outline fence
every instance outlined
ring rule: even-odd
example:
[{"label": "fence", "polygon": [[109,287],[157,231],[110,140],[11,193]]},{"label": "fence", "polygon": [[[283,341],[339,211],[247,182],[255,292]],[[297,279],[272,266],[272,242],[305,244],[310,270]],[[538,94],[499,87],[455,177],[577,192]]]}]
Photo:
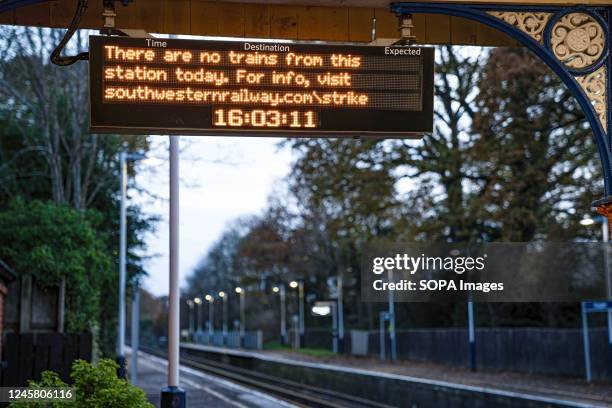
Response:
[{"label": "fence", "polygon": [[[476,329],[476,358],[478,368],[518,372],[581,377],[585,376],[582,333],[581,329],[514,328]],[[468,345],[466,329],[418,329],[397,331],[397,351],[399,359],[462,366],[468,366]],[[612,356],[608,356],[607,331],[604,327],[590,330],[590,342],[593,374],[593,378],[601,380],[612,379],[610,363]],[[368,337],[367,355],[378,356],[380,343],[378,331],[370,331]],[[387,343],[387,352],[391,344]],[[347,346],[346,350],[353,349]]]},{"label": "fence", "polygon": [[[206,345],[212,345],[220,347],[225,346],[231,348],[240,348],[240,333],[237,331],[229,331],[225,340],[222,332],[215,332],[211,335],[207,332],[195,332],[193,340],[196,343]],[[261,331],[245,331],[243,348],[248,349],[261,350],[263,347],[263,335]]]},{"label": "fence", "polygon": [[[530,328],[483,328],[476,330],[476,353],[477,367],[494,370],[576,377],[585,377],[584,366],[583,341],[581,329]],[[469,367],[469,348],[466,328],[444,328],[442,329],[425,329],[397,330],[397,355],[399,360],[405,360]],[[591,363],[593,372],[593,378],[597,380],[612,380],[612,368],[610,364],[612,358],[609,354],[607,332],[606,328],[595,328],[590,330]],[[361,356],[378,357],[380,349],[379,331],[350,331],[345,332],[344,349],[346,353]],[[313,329],[305,332],[306,347],[332,349],[331,330]],[[386,350],[388,355],[390,348],[389,337],[386,335]]]},{"label": "fence", "polygon": [[331,351],[333,339],[332,335],[331,330],[321,329],[306,329],[304,336],[304,346],[308,348],[329,348]]},{"label": "fence", "polygon": [[40,376],[43,371],[50,370],[57,372],[63,380],[68,382],[72,364],[77,359],[91,361],[92,355],[92,335],[87,333],[79,334],[47,333],[5,333],[3,341],[3,360],[7,364],[5,369],[0,371],[0,386],[27,386],[28,380],[40,380]]}]

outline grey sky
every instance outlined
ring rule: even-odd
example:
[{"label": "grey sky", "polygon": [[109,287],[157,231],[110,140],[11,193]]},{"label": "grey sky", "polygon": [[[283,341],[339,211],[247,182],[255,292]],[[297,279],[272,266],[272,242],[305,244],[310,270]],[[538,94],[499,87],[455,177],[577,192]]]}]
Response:
[{"label": "grey sky", "polygon": [[[220,235],[227,223],[240,216],[259,213],[266,205],[268,196],[274,184],[288,173],[292,154],[286,149],[279,150],[276,146],[281,139],[254,137],[199,137],[181,137],[181,159],[180,168],[181,176],[180,199],[180,266],[181,282],[189,274],[210,246]],[[149,276],[144,283],[145,288],[157,295],[168,294],[168,193],[167,136],[153,136],[153,158],[141,165],[136,180],[137,184],[164,199],[152,199],[146,196],[135,197],[143,206],[145,212],[162,216],[155,233],[147,234],[146,241],[149,247],[146,255],[157,254],[146,265]]]}]

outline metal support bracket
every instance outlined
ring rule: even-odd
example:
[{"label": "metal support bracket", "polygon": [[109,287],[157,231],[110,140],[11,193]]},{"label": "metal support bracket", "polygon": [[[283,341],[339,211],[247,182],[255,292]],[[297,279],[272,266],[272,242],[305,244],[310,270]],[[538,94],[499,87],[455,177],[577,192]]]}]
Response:
[{"label": "metal support bracket", "polygon": [[398,16],[399,20],[399,24],[400,40],[393,45],[410,45],[415,43],[417,39],[412,30],[414,27],[412,14],[409,13]]},{"label": "metal support bracket", "polygon": [[103,22],[103,28],[104,29],[100,30],[101,34],[110,35],[125,35],[115,29],[116,28],[116,24],[115,20],[117,16],[115,5],[116,2],[121,1],[122,5],[126,6],[134,0],[102,0],[103,6],[102,16]]},{"label": "metal support bracket", "polygon": [[123,29],[117,28],[110,30],[101,30],[101,34],[106,35],[111,35],[127,37],[136,38],[156,38],[145,30],[141,29]]},{"label": "metal support bracket", "polygon": [[111,30],[115,28],[115,19],[117,15],[116,13],[114,0],[103,0],[103,10],[102,14],[103,20],[103,25],[104,29]]},{"label": "metal support bracket", "polygon": [[598,6],[525,6],[477,4],[401,2],[391,4],[391,11],[401,16],[413,13],[444,14],[473,20],[503,32],[531,50],[557,74],[576,98],[590,124],[602,164],[605,189],[605,198],[592,202],[594,206],[612,216],[612,112],[612,56],[609,49],[612,44],[612,7]]}]

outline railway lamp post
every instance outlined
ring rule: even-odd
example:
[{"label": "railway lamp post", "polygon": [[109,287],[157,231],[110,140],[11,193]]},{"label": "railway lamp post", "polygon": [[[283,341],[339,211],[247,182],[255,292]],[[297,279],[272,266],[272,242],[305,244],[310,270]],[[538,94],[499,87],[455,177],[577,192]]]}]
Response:
[{"label": "railway lamp post", "polygon": [[186,408],[186,393],[179,385],[180,379],[179,362],[180,334],[180,288],[179,255],[179,184],[180,180],[179,173],[179,136],[169,136],[169,195],[170,199],[169,206],[169,271],[168,322],[168,371],[167,386],[161,389],[160,402],[161,408]]},{"label": "railway lamp post", "polygon": [[125,341],[126,307],[125,299],[126,297],[126,269],[127,247],[126,207],[127,191],[127,161],[136,161],[144,159],[145,155],[138,153],[131,153],[121,152],[119,156],[120,162],[120,239],[119,262],[119,295],[118,322],[117,355],[116,360],[119,367],[117,371],[118,378],[126,379]]},{"label": "railway lamp post", "polygon": [[137,385],[138,375],[138,368],[137,370],[138,362],[139,339],[140,321],[140,289],[137,281],[133,285],[131,319],[131,345],[132,351],[130,373],[130,381],[133,385]]},{"label": "railway lamp post", "polygon": [[[610,232],[607,218],[599,215],[594,217],[587,215],[580,222],[581,225],[586,226],[590,226],[596,223],[601,223],[602,231],[602,240],[604,244],[603,255],[604,253],[604,270],[606,282],[606,297],[608,301],[612,301],[612,278],[610,273],[609,260],[609,253],[608,244],[610,240]],[[609,363],[609,369],[612,370],[612,310],[607,310],[607,317],[608,347]]]},{"label": "railway lamp post", "polygon": [[[390,351],[391,359],[394,363],[397,359],[397,352],[396,333],[395,306],[394,295],[393,291],[389,291],[388,304],[389,326],[389,331],[390,345],[391,349]],[[392,269],[389,273],[389,282],[395,282],[393,278],[393,272]]]},{"label": "railway lamp post", "polygon": [[245,316],[245,298],[246,290],[240,287],[236,287],[235,290],[236,293],[239,294],[240,306],[240,332],[239,330],[240,338],[240,347],[244,347],[246,327],[245,325],[246,321]]},{"label": "railway lamp post", "polygon": [[[388,330],[390,346],[390,352],[391,360],[395,363],[397,356],[396,337],[394,300],[393,291],[388,291],[388,310],[380,312],[379,317],[380,352],[380,359],[383,360],[386,358],[386,348],[385,350],[386,337],[385,322],[388,322]],[[393,271],[389,271],[387,282],[394,282],[393,275]]]},{"label": "railway lamp post", "polygon": [[200,320],[201,322],[201,305],[202,301],[200,297],[195,297],[193,300],[195,304],[195,327],[196,337],[200,331],[201,327]]},{"label": "railway lamp post", "polygon": [[286,320],[286,303],[285,299],[286,297],[286,293],[284,284],[280,284],[273,287],[273,293],[279,293],[280,297],[280,316],[281,320],[280,329],[281,344],[284,345],[287,343]]},{"label": "railway lamp post", "polygon": [[294,289],[298,288],[299,316],[299,320],[298,324],[299,330],[299,340],[298,347],[300,348],[305,346],[305,324],[304,301],[304,280],[300,280],[296,281],[292,281],[289,286]]},{"label": "railway lamp post", "polygon": [[213,337],[214,333],[214,298],[212,295],[208,294],[205,296],[205,300],[208,302],[209,308],[208,329],[209,341],[207,343],[212,344]]},{"label": "railway lamp post", "polygon": [[341,273],[337,278],[337,290],[338,294],[337,301],[338,304],[337,309],[338,317],[337,315],[338,323],[338,330],[339,350],[341,353],[344,352],[344,315],[343,292],[343,278]]},{"label": "railway lamp post", "polygon": [[[326,317],[329,316],[332,318],[332,349],[333,353],[338,353],[338,304],[337,300],[331,300],[329,301],[317,301],[312,308],[311,311],[314,316]],[[381,342],[381,350],[384,345],[384,342]]]},{"label": "railway lamp post", "polygon": [[336,301],[337,305],[336,312],[337,310],[337,328],[338,350],[343,353],[344,347],[344,316],[343,293],[343,277],[341,272],[338,276],[334,277],[329,277],[327,281],[330,293],[330,297]]},{"label": "railway lamp post", "polygon": [[188,332],[188,337],[190,340],[193,334],[194,326],[194,302],[192,299],[188,299],[187,298],[186,303],[188,307],[188,325],[189,323]]},{"label": "railway lamp post", "polygon": [[220,298],[221,298],[223,302],[222,309],[222,325],[223,345],[227,347],[228,326],[227,322],[228,314],[227,306],[228,298],[227,294],[223,291],[220,291],[218,294]]}]

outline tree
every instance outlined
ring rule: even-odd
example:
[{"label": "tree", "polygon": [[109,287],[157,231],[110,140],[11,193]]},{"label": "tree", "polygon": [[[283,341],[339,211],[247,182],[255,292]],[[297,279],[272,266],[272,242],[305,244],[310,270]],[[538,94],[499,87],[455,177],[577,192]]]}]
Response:
[{"label": "tree", "polygon": [[439,49],[436,68],[435,93],[436,100],[434,116],[435,120],[434,132],[424,135],[420,143],[405,142],[408,153],[406,162],[407,166],[404,177],[410,179],[416,186],[406,194],[406,199],[409,204],[411,216],[403,229],[403,236],[409,239],[445,241],[453,242],[476,240],[487,228],[470,214],[469,200],[474,188],[474,182],[486,180],[487,174],[474,174],[472,163],[469,159],[474,139],[471,129],[471,123],[476,111],[475,100],[478,94],[478,81],[484,58],[481,52],[477,54],[460,50],[456,47],[446,46]]},{"label": "tree", "polygon": [[8,210],[0,212],[0,258],[7,262],[19,275],[28,274],[35,276],[38,284],[46,287],[66,282],[66,330],[73,332],[89,331],[99,315],[101,306],[105,304],[102,289],[113,275],[111,258],[107,252],[104,238],[98,233],[97,227],[102,218],[95,211],[81,212],[64,205],[59,205],[37,201],[26,202],[22,199],[15,199],[9,205]]},{"label": "tree", "polygon": [[[465,52],[453,46],[439,49],[435,90],[435,131],[417,142],[373,139],[294,139],[283,142],[298,155],[287,178],[289,196],[273,197],[267,211],[247,225],[233,258],[232,274],[271,273],[284,279],[305,278],[321,296],[326,296],[326,278],[342,274],[345,278],[348,321],[353,325],[374,327],[376,305],[364,305],[359,299],[361,254],[368,244],[378,240],[452,242],[528,241],[537,239],[570,240],[590,237],[594,233],[579,224],[582,209],[587,209],[595,191],[601,187],[595,147],[583,114],[570,93],[550,70],[524,49],[498,49],[487,52]],[[488,321],[479,313],[479,323],[497,325],[570,325],[575,317],[576,306],[555,305],[487,306]],[[464,324],[466,312],[464,302],[454,305],[397,305],[398,320],[412,326],[453,325]]]},{"label": "tree", "polygon": [[[289,178],[290,190],[298,204],[300,229],[296,231],[296,241],[301,243],[303,257],[308,258],[306,277],[318,272],[322,291],[326,286],[326,276],[343,276],[351,297],[347,301],[357,301],[357,289],[360,285],[360,260],[365,244],[376,238],[391,238],[395,235],[394,228],[400,216],[401,203],[396,193],[397,176],[394,171],[405,161],[404,153],[398,141],[378,139],[325,139],[292,140],[287,142],[299,156],[292,166]],[[350,309],[348,319],[361,319],[367,312],[369,324],[374,325],[371,307],[364,308],[362,304],[356,309]]]},{"label": "tree", "polygon": [[237,222],[228,228],[203,257],[196,267],[191,275],[187,278],[186,293],[189,297],[197,296],[201,297],[203,293],[216,293],[219,291],[227,291],[236,285],[235,279],[235,270],[236,254],[241,236],[239,229],[239,223]]},{"label": "tree", "polygon": [[[5,45],[0,50],[0,89],[2,118],[9,126],[10,133],[4,136],[14,139],[6,142],[14,148],[0,167],[0,179],[13,179],[11,168],[15,169],[15,160],[34,160],[45,166],[44,174],[51,200],[58,204],[68,203],[75,209],[89,208],[108,186],[116,184],[112,173],[107,170],[114,165],[114,161],[99,155],[109,147],[109,137],[89,134],[88,89],[87,85],[88,67],[86,63],[78,63],[68,67],[60,67],[50,63],[49,58],[52,47],[58,43],[63,33],[57,30],[5,27],[0,30],[1,44]],[[71,46],[79,53],[87,46],[84,36],[78,33]],[[28,172],[29,178],[39,178],[42,174],[38,172]]]},{"label": "tree", "polygon": [[[5,210],[9,201],[19,196],[27,201],[35,200],[50,201],[61,207],[68,206],[84,213],[92,209],[96,210],[99,220],[96,224],[106,252],[114,260],[118,259],[119,177],[120,173],[118,155],[120,151],[146,151],[149,146],[147,137],[139,136],[97,135],[89,133],[89,122],[87,81],[88,71],[86,62],[80,62],[69,67],[59,67],[48,62],[51,49],[64,34],[58,30],[10,27],[2,27],[0,31],[0,210]],[[140,252],[144,247],[142,234],[152,228],[156,218],[144,215],[136,205],[128,207],[128,276],[133,280],[144,274]],[[113,275],[104,282],[105,302],[98,320],[99,332],[97,338],[104,354],[113,355],[116,325],[118,267],[113,267]],[[86,37],[79,33],[69,45],[74,52],[87,48]],[[131,163],[127,169],[131,175],[135,170]]]},{"label": "tree", "polygon": [[[590,128],[581,109],[572,95],[552,71],[527,50],[520,48],[502,48],[492,51],[480,76],[476,111],[472,127],[475,141],[470,153],[474,173],[487,180],[479,184],[470,204],[474,215],[484,225],[488,225],[487,239],[505,242],[525,242],[535,240],[565,241],[589,237],[593,233],[579,224],[583,214],[587,212],[593,197],[601,195],[601,172]],[[487,306],[487,315],[491,325],[570,325],[580,316],[577,304],[499,304]]]},{"label": "tree", "polygon": [[471,151],[471,161],[474,165],[474,171],[488,182],[479,185],[478,199],[472,204],[479,207],[479,216],[499,230],[490,239],[521,242],[544,238],[562,240],[588,235],[578,222],[581,218],[581,212],[586,212],[593,197],[602,195],[596,191],[602,189],[601,172],[591,131],[581,109],[572,95],[553,72],[527,50],[522,48],[502,48],[492,51],[482,73],[479,83],[480,93],[477,100],[478,109],[474,117],[473,132],[477,138]]}]

